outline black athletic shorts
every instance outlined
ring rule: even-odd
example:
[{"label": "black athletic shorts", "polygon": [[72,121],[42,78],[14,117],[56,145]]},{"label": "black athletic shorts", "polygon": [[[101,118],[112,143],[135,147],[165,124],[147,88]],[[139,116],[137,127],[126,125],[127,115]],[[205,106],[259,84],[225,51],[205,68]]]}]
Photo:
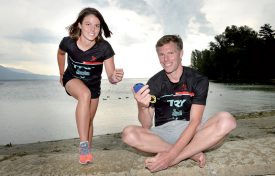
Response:
[{"label": "black athletic shorts", "polygon": [[[101,88],[100,87],[101,81],[100,81],[96,83],[89,81],[83,80],[75,77],[71,74],[67,72],[65,72],[63,76],[63,80],[62,80],[64,87],[65,87],[65,86],[70,80],[75,78],[81,80],[89,89],[91,93],[91,99],[94,99],[99,98],[101,92]],[[72,96],[67,92],[66,87],[65,89],[66,91],[69,96]]]}]

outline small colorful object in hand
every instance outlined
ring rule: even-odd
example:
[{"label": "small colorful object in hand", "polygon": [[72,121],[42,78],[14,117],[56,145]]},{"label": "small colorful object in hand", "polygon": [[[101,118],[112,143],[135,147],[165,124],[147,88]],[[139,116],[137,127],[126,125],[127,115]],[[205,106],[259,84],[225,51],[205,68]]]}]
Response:
[{"label": "small colorful object in hand", "polygon": [[136,93],[145,85],[142,83],[139,83],[135,84],[133,88],[134,88],[135,93]]},{"label": "small colorful object in hand", "polygon": [[[136,94],[144,85],[143,83],[136,83],[133,88]],[[157,100],[155,96],[153,95],[151,95],[151,98],[150,103],[156,103],[156,99]]]}]

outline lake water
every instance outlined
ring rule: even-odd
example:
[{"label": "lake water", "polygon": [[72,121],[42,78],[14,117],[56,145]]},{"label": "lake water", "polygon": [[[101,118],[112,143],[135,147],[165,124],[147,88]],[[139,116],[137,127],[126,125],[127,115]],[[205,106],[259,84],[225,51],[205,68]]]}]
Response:
[{"label": "lake water", "polygon": [[[66,94],[63,88],[58,81],[0,81],[0,145],[6,144],[11,142],[16,144],[73,138],[78,138],[75,120],[75,111],[76,101],[71,97]],[[250,112],[275,110],[275,86],[267,85],[224,84],[211,82],[210,85],[206,110],[204,116],[209,116],[218,111],[228,111],[234,114],[248,113]],[[131,92],[131,86],[138,82],[146,83],[148,79],[125,79],[117,85],[112,85],[103,79],[102,88],[102,93],[97,113],[94,122],[94,135],[121,132],[124,127],[131,124],[138,124],[136,103]]]}]

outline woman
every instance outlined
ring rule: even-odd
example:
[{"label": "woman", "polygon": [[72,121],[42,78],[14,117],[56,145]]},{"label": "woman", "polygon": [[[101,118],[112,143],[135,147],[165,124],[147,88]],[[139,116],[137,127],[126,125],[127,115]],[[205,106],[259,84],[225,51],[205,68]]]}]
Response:
[{"label": "woman", "polygon": [[[115,84],[121,81],[124,74],[123,69],[116,69],[114,62],[114,52],[111,46],[107,41],[102,38],[102,32],[106,38],[111,36],[111,32],[103,17],[99,11],[93,8],[85,8],[79,13],[78,17],[74,23],[68,27],[69,35],[68,37],[64,37],[59,46],[57,57],[60,74],[60,82],[65,88],[66,92],[77,100],[76,113],[76,121],[80,142],[79,153],[80,151],[79,162],[82,164],[86,164],[92,161],[91,147],[93,134],[93,121],[98,105],[100,93],[101,77],[102,71],[104,66],[110,83]],[[67,67],[64,72],[65,62],[65,55],[67,52]]]}]

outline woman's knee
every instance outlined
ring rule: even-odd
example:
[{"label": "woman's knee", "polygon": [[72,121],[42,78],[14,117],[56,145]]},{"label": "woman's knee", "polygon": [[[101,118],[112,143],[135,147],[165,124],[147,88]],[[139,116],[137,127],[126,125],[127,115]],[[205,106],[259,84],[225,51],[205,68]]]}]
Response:
[{"label": "woman's knee", "polygon": [[70,95],[71,95],[78,100],[86,100],[90,101],[91,99],[91,93],[89,89],[81,80],[77,79],[71,79],[65,86],[66,89]]},{"label": "woman's knee", "polygon": [[80,92],[82,93],[79,93],[78,98],[78,100],[82,101],[86,101],[90,102],[91,100],[91,93],[89,89],[87,88],[88,89],[84,89]]}]

